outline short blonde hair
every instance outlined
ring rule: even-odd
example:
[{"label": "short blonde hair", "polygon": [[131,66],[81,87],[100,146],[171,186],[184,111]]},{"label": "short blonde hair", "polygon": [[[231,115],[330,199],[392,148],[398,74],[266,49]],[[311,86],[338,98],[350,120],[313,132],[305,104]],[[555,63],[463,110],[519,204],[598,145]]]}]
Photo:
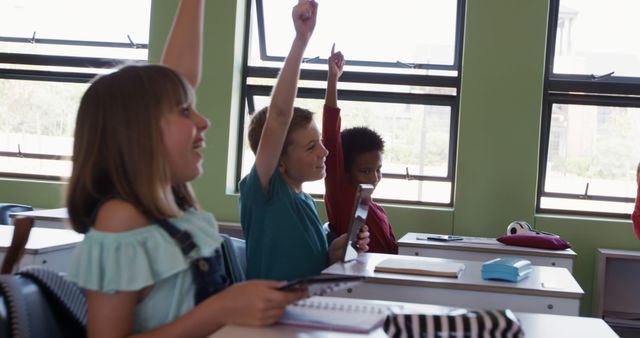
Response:
[{"label": "short blonde hair", "polygon": [[[125,67],[113,73],[96,78],[83,96],[77,114],[74,139],[72,174],[68,185],[66,201],[72,225],[77,232],[86,233],[93,223],[93,215],[102,202],[112,198],[122,199],[132,204],[152,220],[174,216],[167,210],[164,186],[170,181],[166,149],[164,145],[161,126],[162,117],[193,101],[194,97],[193,89],[179,74],[167,67],[158,65],[139,65]],[[188,183],[172,186],[173,194],[180,208],[198,207],[196,199]]]},{"label": "short blonde hair", "polygon": [[[248,136],[250,147],[254,154],[256,154],[268,113],[268,107],[265,107],[254,113],[250,122],[248,130]],[[313,112],[304,108],[294,107],[293,115],[287,133],[285,143],[283,146],[282,154],[286,153],[286,149],[290,144],[290,135],[294,132],[308,126],[313,120]]]}]

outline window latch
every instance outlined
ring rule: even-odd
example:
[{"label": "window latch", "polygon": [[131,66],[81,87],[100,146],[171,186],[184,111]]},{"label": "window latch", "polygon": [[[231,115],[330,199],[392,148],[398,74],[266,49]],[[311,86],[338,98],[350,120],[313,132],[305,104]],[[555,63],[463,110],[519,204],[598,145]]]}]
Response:
[{"label": "window latch", "polygon": [[406,170],[405,175],[405,179],[409,181],[414,179],[416,178],[411,175],[410,176],[409,169],[408,167],[405,167]]},{"label": "window latch", "polygon": [[138,48],[138,46],[131,38],[129,34],[127,34],[127,37],[130,43],[131,48],[136,49]]},{"label": "window latch", "polygon": [[396,61],[396,64],[400,65],[404,67],[413,69],[417,68],[416,64],[414,63],[407,63],[400,61]]},{"label": "window latch", "polygon": [[595,81],[612,76],[615,72],[616,71],[612,71],[610,72],[605,74],[599,75],[591,74],[591,80]]},{"label": "window latch", "polygon": [[36,31],[34,31],[30,40],[28,41],[32,44],[35,44],[36,42]]},{"label": "window latch", "polygon": [[586,200],[590,199],[590,196],[588,194],[589,186],[589,182],[586,183],[585,191],[583,195],[578,195],[579,200],[580,199],[584,199]]},{"label": "window latch", "polygon": [[309,58],[304,58],[302,62],[305,63],[315,63],[319,62],[320,58],[319,56],[315,56],[317,57]]},{"label": "window latch", "polygon": [[22,158],[24,158],[24,154],[21,152],[21,148],[19,143],[18,146],[18,150],[17,157]]}]

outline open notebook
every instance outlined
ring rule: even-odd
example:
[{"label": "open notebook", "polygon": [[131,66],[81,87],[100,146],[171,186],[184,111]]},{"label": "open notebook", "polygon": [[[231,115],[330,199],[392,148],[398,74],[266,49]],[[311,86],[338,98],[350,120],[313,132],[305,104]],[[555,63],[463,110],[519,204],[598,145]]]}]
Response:
[{"label": "open notebook", "polygon": [[282,324],[318,328],[328,330],[362,333],[366,333],[382,325],[388,314],[397,312],[396,307],[380,304],[367,300],[352,299],[332,297],[320,297],[316,296],[301,300],[286,307],[284,313],[278,322]]},{"label": "open notebook", "polygon": [[375,270],[377,272],[385,272],[409,274],[424,275],[457,278],[462,270],[464,270],[465,264],[453,262],[434,262],[425,260],[394,258],[389,258],[382,261],[376,265]]}]

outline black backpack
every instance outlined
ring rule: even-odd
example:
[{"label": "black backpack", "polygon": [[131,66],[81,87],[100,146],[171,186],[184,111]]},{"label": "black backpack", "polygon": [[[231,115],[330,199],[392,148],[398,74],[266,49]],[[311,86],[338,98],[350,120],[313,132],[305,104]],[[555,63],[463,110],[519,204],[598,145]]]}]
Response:
[{"label": "black backpack", "polygon": [[77,337],[81,338],[86,337],[87,310],[86,295],[76,284],[67,280],[57,272],[44,267],[34,266],[20,270],[17,274],[0,275],[0,338],[9,337],[27,338],[32,337]]}]

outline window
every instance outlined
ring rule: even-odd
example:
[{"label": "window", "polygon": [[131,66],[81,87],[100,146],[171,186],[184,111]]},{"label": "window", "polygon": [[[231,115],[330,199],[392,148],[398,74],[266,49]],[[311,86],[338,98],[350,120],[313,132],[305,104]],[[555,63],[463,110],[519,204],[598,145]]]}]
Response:
[{"label": "window", "polygon": [[636,189],[636,169],[640,159],[640,45],[636,43],[640,25],[634,15],[640,11],[640,3],[632,0],[614,0],[607,2],[592,0],[551,0],[542,126],[540,172],[538,191],[538,211],[627,217],[632,212]]},{"label": "window", "polygon": [[147,58],[151,0],[137,1],[113,0],[108,2],[93,0],[65,0],[57,1],[35,0],[3,0],[0,4],[0,106],[0,176],[54,180],[59,180],[71,174],[71,158],[76,111],[81,97],[88,86],[88,82],[97,75],[109,72],[121,64],[131,62],[146,62]]},{"label": "window", "polygon": [[[326,63],[332,44],[346,55],[347,63],[339,84],[339,104],[342,109],[342,127],[367,126],[377,131],[385,139],[385,152],[383,158],[383,178],[374,194],[380,200],[452,206],[452,199],[458,108],[462,31],[464,0],[439,0],[426,2],[418,0],[403,0],[399,2],[354,0],[347,1],[327,0],[320,3],[319,15],[312,40],[306,50],[296,104],[314,111],[317,124],[321,126],[321,117],[326,81]],[[275,0],[252,0],[247,11],[248,32],[242,119],[239,145],[237,180],[248,173],[255,160],[247,140],[247,129],[252,113],[268,105],[270,92],[295,34],[291,20],[291,3]],[[324,191],[323,181],[305,183],[304,190],[320,196]],[[366,8],[366,15],[355,16],[351,13],[361,13]]]}]

